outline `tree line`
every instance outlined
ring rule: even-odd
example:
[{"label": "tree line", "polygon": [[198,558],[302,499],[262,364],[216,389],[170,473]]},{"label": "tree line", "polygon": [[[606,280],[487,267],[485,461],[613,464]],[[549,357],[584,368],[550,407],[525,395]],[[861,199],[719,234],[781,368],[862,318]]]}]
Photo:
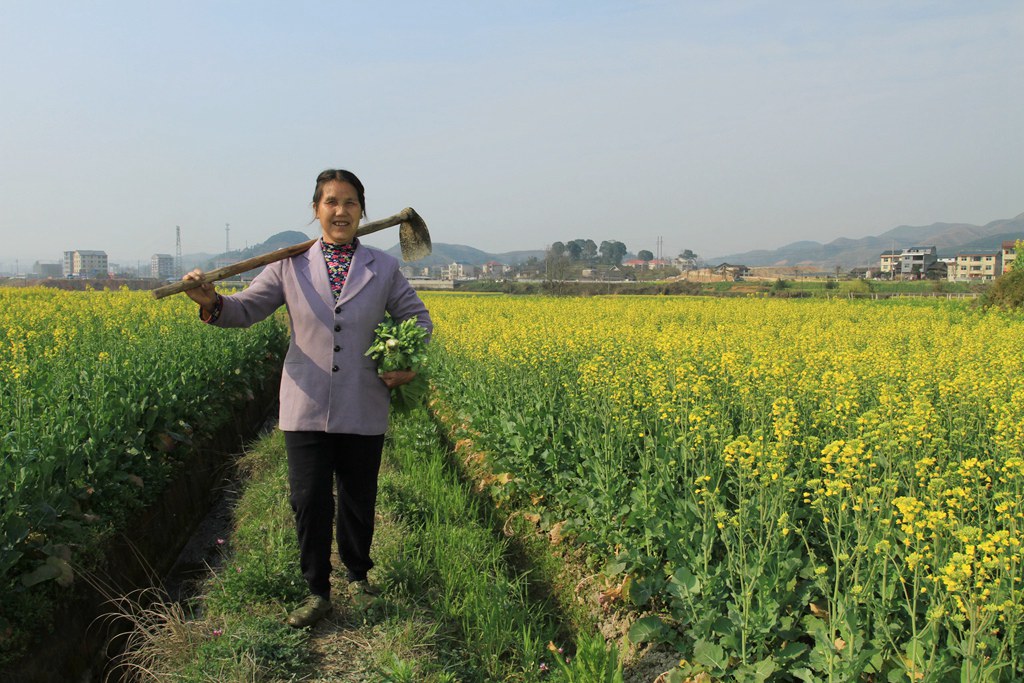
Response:
[{"label": "tree line", "polygon": [[558,241],[552,244],[549,249],[549,257],[559,259],[564,257],[573,261],[591,264],[620,265],[627,252],[626,244],[618,241],[602,241],[599,246],[593,239],[575,239],[565,243]]},{"label": "tree line", "polygon": [[[593,239],[575,239],[568,242],[555,241],[548,249],[547,256],[549,260],[556,260],[568,259],[569,261],[591,265],[602,265],[617,266],[621,264],[628,252],[626,245],[620,241],[610,240],[602,241],[599,246]],[[678,259],[691,266],[695,264],[699,256],[688,248],[679,254]],[[655,258],[653,253],[648,250],[640,250],[637,254],[638,259],[644,261],[651,261]]]}]

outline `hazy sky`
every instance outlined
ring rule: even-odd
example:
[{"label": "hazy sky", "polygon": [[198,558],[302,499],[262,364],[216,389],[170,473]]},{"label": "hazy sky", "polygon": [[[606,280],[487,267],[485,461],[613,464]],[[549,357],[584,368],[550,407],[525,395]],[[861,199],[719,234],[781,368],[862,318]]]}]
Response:
[{"label": "hazy sky", "polygon": [[[622,240],[631,251],[656,249],[660,235],[666,257],[688,248],[706,257],[809,240],[876,235],[900,224],[923,225],[938,221],[982,224],[1024,212],[1024,3],[1019,0],[739,2],[579,1],[290,2],[0,0],[0,270],[78,249],[105,249],[112,262],[132,263],[175,250],[175,226],[181,226],[183,252],[222,252],[228,223],[232,249],[256,243],[283,229],[319,234],[309,206],[315,177],[325,167],[347,168],[362,177],[371,220],[412,205],[427,220],[434,242],[465,244],[492,252],[534,248],[579,237]],[[367,241],[387,248],[397,242],[396,229]]]}]

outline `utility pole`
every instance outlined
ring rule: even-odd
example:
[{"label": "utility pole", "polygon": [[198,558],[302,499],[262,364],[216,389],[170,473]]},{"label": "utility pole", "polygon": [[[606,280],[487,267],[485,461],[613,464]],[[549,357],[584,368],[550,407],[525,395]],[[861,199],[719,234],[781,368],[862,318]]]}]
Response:
[{"label": "utility pole", "polygon": [[176,226],[176,245],[175,266],[176,276],[179,280],[183,275],[182,270],[182,256],[181,237],[180,226]]}]

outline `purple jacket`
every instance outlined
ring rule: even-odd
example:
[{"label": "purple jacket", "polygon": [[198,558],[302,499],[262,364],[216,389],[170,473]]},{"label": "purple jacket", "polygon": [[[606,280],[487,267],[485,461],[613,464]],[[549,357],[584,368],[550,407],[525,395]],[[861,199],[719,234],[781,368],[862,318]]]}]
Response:
[{"label": "purple jacket", "polygon": [[387,428],[390,392],[377,374],[375,361],[363,355],[373,342],[375,328],[389,311],[397,323],[416,315],[418,324],[432,332],[432,323],[426,308],[400,271],[397,258],[358,243],[341,294],[335,303],[319,239],[306,253],[268,265],[243,292],[223,297],[222,311],[214,324],[223,327],[246,327],[266,318],[282,305],[286,305],[292,337],[284,364],[280,389],[280,429],[287,431],[313,431],[370,435],[383,434]]}]

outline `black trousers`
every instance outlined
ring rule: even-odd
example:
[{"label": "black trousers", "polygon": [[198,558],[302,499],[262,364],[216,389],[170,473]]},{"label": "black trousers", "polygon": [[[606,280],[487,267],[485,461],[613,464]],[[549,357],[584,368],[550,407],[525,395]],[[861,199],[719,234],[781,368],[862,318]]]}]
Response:
[{"label": "black trousers", "polygon": [[[350,581],[365,579],[369,569],[373,567],[370,550],[373,535],[378,476],[385,435],[336,434],[321,432],[285,432],[284,434],[288,460],[290,501],[295,517],[300,555],[300,567],[312,593],[325,597],[330,596],[332,521],[336,521],[336,536],[340,555]],[[334,486],[337,485],[337,503],[335,507]]]}]

